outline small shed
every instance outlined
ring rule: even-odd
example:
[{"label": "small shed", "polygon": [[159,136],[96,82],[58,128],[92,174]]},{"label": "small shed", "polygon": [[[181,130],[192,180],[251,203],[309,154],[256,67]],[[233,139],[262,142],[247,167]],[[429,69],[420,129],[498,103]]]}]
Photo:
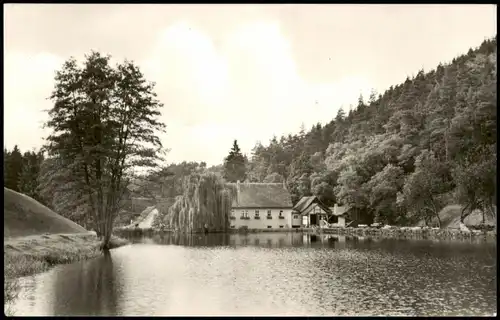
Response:
[{"label": "small shed", "polygon": [[293,211],[301,216],[301,220],[292,219],[296,227],[298,223],[303,227],[320,226],[322,220],[328,221],[328,220],[331,215],[331,211],[318,197],[314,196],[302,197],[297,204],[293,207]]},{"label": "small shed", "polygon": [[348,205],[345,205],[341,206],[335,203],[334,207],[330,207],[332,214],[329,220],[329,222],[335,226],[344,227],[346,226],[346,220],[348,219],[348,215],[350,208]]}]

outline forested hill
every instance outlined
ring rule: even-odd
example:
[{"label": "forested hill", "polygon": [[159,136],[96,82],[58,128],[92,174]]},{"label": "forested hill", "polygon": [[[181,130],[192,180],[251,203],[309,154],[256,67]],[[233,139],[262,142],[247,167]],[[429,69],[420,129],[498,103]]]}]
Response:
[{"label": "forested hill", "polygon": [[386,223],[407,223],[411,220],[434,217],[446,204],[460,204],[465,206],[464,214],[478,208],[491,212],[496,201],[496,78],[497,70],[496,61],[497,51],[496,38],[482,42],[479,48],[473,49],[446,65],[440,65],[430,72],[418,71],[417,75],[379,95],[372,93],[367,102],[360,98],[357,107],[346,116],[341,109],[336,117],[326,125],[317,124],[310,131],[271,139],[269,146],[256,145],[247,169],[247,180],[257,182],[261,181],[276,182],[285,179],[293,196],[294,203],[302,196],[315,194],[328,204],[338,202],[350,205],[367,218]]}]

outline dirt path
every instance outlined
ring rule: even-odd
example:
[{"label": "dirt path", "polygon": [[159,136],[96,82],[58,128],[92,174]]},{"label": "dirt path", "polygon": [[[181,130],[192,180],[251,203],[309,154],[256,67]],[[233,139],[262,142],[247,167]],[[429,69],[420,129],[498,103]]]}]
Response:
[{"label": "dirt path", "polygon": [[140,221],[138,227],[141,228],[145,229],[153,227],[152,226],[152,224],[155,218],[158,214],[158,210],[156,208],[152,210],[151,211],[141,222]]}]

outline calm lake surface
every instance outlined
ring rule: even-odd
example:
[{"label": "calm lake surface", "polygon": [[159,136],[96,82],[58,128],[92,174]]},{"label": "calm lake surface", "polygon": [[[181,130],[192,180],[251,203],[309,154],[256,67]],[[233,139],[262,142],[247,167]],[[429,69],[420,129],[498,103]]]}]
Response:
[{"label": "calm lake surface", "polygon": [[133,239],[133,244],[113,250],[110,254],[90,261],[58,266],[45,273],[22,279],[22,290],[12,309],[15,315],[427,315],[493,315],[497,308],[496,296],[496,244],[422,240],[368,239],[328,235],[310,235],[299,233],[260,233],[247,235],[221,234],[182,236],[170,235]]}]

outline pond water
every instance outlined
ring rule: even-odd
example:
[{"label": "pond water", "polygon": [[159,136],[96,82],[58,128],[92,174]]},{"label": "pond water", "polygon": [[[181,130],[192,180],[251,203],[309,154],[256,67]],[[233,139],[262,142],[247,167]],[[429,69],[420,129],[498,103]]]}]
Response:
[{"label": "pond water", "polygon": [[45,273],[23,278],[21,294],[10,309],[16,315],[262,315],[492,315],[496,310],[496,244],[442,241],[379,239],[378,240],[328,235],[311,235],[299,233],[260,233],[256,234],[220,234],[181,236],[168,235],[133,239],[132,243],[93,260],[58,266]]}]

